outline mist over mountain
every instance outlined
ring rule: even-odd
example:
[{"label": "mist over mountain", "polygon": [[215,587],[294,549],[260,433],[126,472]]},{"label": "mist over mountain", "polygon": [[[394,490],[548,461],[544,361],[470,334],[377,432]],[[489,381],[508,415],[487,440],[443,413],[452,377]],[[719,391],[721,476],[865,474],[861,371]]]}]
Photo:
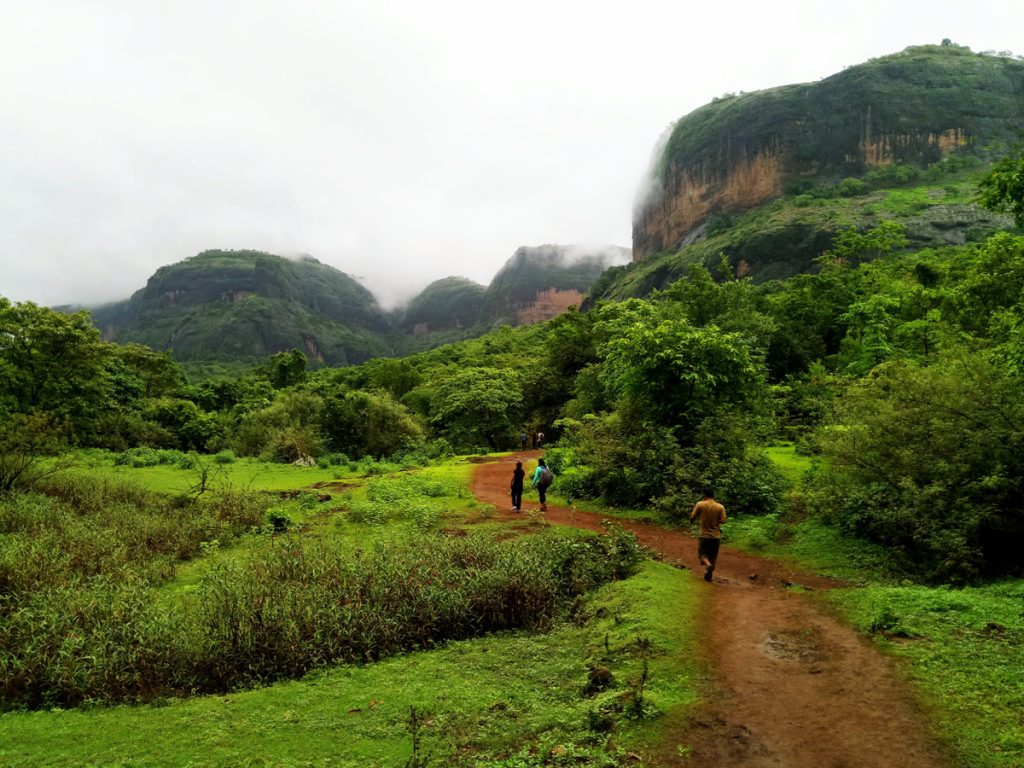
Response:
[{"label": "mist over mountain", "polygon": [[259,251],[231,251],[211,250],[160,269],[129,300],[92,310],[94,321],[108,340],[139,342],[159,350],[171,350],[180,360],[254,359],[292,348],[299,348],[312,360],[331,365],[349,364],[390,353],[386,338],[390,322],[371,293],[349,276],[308,256],[290,259]]},{"label": "mist over mountain", "polygon": [[913,248],[976,241],[1010,223],[1006,217],[978,208],[974,184],[990,158],[1005,152],[1024,130],[1024,62],[1006,55],[980,54],[947,41],[942,45],[919,46],[853,66],[821,81],[724,96],[680,118],[655,145],[651,167],[636,196],[633,225],[633,265],[615,280],[605,279],[595,294],[611,298],[642,295],[686,275],[690,265],[700,263],[717,271],[724,254],[735,274],[759,280],[781,278],[816,269],[815,261],[845,229],[865,230],[887,219],[899,222]]},{"label": "mist over mountain", "polygon": [[285,257],[256,250],[210,250],[157,270],[130,299],[90,310],[105,339],[141,343],[159,350],[170,350],[181,361],[252,361],[297,347],[315,364],[345,365],[478,335],[499,324],[521,325],[548,319],[581,302],[582,296],[608,266],[628,260],[629,249],[613,246],[548,245],[519,248],[487,287],[458,276],[434,281],[402,308],[385,313],[372,293],[349,275],[308,255]]}]

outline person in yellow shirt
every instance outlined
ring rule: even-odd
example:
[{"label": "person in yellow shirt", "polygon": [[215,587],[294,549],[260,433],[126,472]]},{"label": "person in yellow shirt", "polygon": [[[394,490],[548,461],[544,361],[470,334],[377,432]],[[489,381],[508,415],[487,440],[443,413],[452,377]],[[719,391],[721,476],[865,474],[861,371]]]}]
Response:
[{"label": "person in yellow shirt", "polygon": [[710,582],[714,571],[721,540],[721,524],[725,523],[727,519],[724,506],[714,500],[714,489],[708,488],[704,490],[703,499],[694,506],[690,516],[691,523],[700,517],[700,532],[698,542],[698,555],[701,565],[705,567],[704,580]]}]

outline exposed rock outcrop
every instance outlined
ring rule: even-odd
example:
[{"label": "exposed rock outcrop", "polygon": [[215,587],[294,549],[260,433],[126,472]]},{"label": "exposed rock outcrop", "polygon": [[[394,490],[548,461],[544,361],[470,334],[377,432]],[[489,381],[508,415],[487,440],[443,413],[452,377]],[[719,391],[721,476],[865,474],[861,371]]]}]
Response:
[{"label": "exposed rock outcrop", "polygon": [[680,119],[655,154],[649,177],[638,194],[633,221],[633,261],[639,261],[651,253],[677,249],[702,237],[701,227],[715,217],[745,211],[779,196],[792,184],[830,183],[888,165],[906,164],[924,168],[960,151],[983,151],[991,144],[1019,137],[1024,120],[1024,62],[1005,57],[977,54],[955,45],[917,47],[847,69],[816,83],[788,86],[718,99]]}]

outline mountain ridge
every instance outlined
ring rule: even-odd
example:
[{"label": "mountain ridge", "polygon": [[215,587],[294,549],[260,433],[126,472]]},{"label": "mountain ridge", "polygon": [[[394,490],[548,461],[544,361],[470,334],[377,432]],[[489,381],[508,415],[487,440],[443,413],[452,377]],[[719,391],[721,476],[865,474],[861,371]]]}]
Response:
[{"label": "mountain ridge", "polygon": [[680,118],[656,153],[633,214],[633,261],[642,261],[648,255],[684,247],[702,238],[702,228],[718,216],[739,214],[783,196],[787,191],[863,177],[874,171],[903,166],[923,170],[953,156],[986,152],[990,144],[1017,138],[1024,123],[1024,62],[1009,57],[975,53],[944,40],[944,45],[916,46],[851,67],[814,83],[794,84],[716,99]]},{"label": "mountain ridge", "polygon": [[253,361],[287,349],[299,348],[316,365],[346,365],[430,347],[442,343],[481,334],[500,324],[526,324],[551,318],[575,304],[612,259],[626,260],[629,250],[609,245],[598,248],[550,245],[519,248],[486,287],[462,277],[448,277],[431,283],[404,307],[385,313],[371,292],[347,274],[308,255],[290,258],[256,250],[207,250],[176,263],[158,268],[145,284],[127,300],[89,309],[94,321],[106,340],[142,343],[155,349],[169,351],[182,361]]}]

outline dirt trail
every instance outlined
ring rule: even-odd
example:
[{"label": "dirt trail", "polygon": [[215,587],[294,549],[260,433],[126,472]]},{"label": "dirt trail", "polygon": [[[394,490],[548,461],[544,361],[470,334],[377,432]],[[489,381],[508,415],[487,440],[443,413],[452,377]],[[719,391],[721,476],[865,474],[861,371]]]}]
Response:
[{"label": "dirt trail", "polygon": [[[702,603],[700,637],[713,679],[707,683],[706,702],[690,720],[679,723],[679,734],[666,745],[662,765],[712,765],[762,768],[937,768],[950,765],[944,750],[931,734],[927,716],[889,660],[803,594],[785,588],[794,583],[815,591],[838,586],[830,580],[793,570],[781,564],[723,547],[712,584],[700,583],[706,594]],[[496,505],[501,520],[521,517],[510,512],[509,485],[517,457],[531,471],[539,452],[527,452],[511,459],[477,465],[472,481],[475,497]],[[668,562],[691,570],[697,580],[696,540],[686,531],[672,531],[648,524],[620,521],[623,527],[636,533],[641,543]],[[549,504],[546,521],[600,531],[602,517]],[[694,747],[688,760],[676,756],[678,743]],[[533,499],[524,502],[524,512],[538,507]]]}]

